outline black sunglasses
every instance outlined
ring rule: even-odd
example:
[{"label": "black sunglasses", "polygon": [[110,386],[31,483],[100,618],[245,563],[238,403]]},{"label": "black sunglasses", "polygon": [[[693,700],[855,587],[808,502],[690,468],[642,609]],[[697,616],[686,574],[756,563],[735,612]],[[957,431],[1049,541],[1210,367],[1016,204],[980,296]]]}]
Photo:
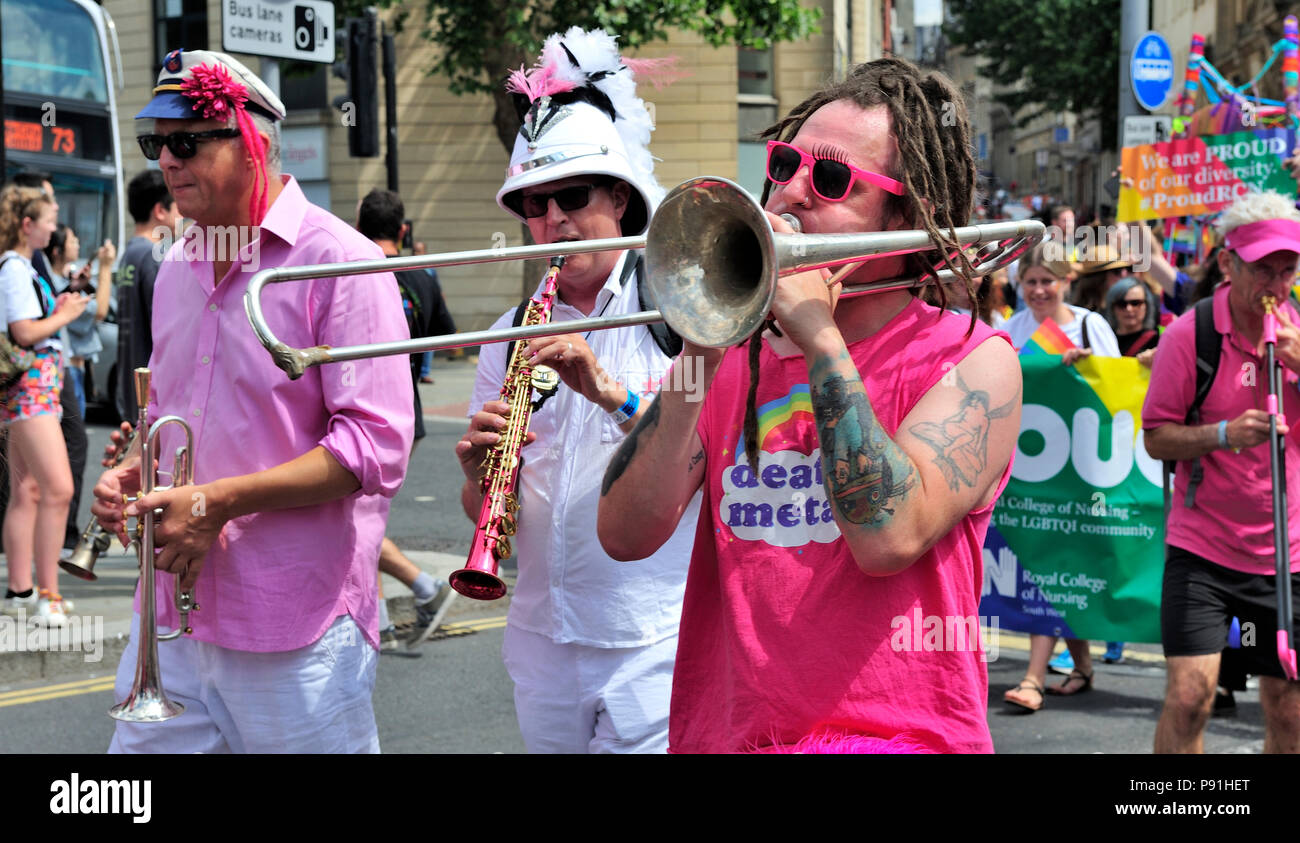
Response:
[{"label": "black sunglasses", "polygon": [[591,190],[598,186],[594,184],[583,184],[566,187],[550,193],[536,193],[527,195],[517,192],[507,196],[504,200],[509,208],[527,219],[538,218],[546,215],[550,200],[554,199],[560,210],[567,212],[575,211],[586,207],[589,203]]},{"label": "black sunglasses", "polygon": [[1136,300],[1122,299],[1114,303],[1114,307],[1118,309],[1133,309],[1146,306],[1146,300]]},{"label": "black sunglasses", "polygon": [[233,128],[226,128],[199,132],[177,132],[166,135],[153,134],[139,135],[137,139],[142,152],[147,159],[153,161],[159,160],[165,145],[177,159],[188,159],[197,155],[199,140],[226,138],[240,137],[240,130]]}]

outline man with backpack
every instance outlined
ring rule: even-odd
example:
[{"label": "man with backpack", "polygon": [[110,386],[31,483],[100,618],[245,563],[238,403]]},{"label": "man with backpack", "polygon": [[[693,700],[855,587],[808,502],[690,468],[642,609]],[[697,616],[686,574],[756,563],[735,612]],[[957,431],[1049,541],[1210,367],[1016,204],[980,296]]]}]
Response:
[{"label": "man with backpack", "polygon": [[[404,554],[390,538],[385,537],[380,545],[379,572],[395,577],[413,590],[417,615],[415,630],[406,642],[409,648],[421,643],[436,629],[456,596],[448,584],[423,571]],[[445,303],[436,274],[420,269],[394,271],[394,276],[398,284],[411,337],[416,338],[454,333],[455,325]],[[396,192],[374,189],[363,198],[358,208],[357,227],[361,234],[374,241],[388,257],[397,257],[408,230],[402,200]],[[415,427],[412,451],[425,434],[419,388],[422,354],[411,354],[410,361],[413,390]],[[379,604],[381,649],[394,649],[398,644],[394,627],[389,621],[381,583]]]},{"label": "man with backpack", "polygon": [[[595,530],[602,474],[619,445],[650,405],[676,353],[646,326],[629,327],[545,337],[517,346],[530,362],[554,368],[564,385],[532,415],[528,446],[522,447],[517,532],[512,538],[519,566],[505,633],[503,658],[515,686],[516,713],[524,740],[531,753],[665,752],[672,676],[682,600],[698,505],[697,495],[673,538],[656,554],[634,564],[618,563],[602,551]],[[662,194],[647,146],[651,125],[645,105],[636,97],[631,62],[623,63],[611,36],[599,30],[588,33],[576,28],[547,39],[542,66],[516,87],[523,122],[498,199],[501,208],[527,224],[535,242],[553,244],[561,257],[571,241],[642,235]],[[551,322],[642,311],[638,254],[626,251],[571,255],[559,273]],[[469,519],[477,520],[482,504],[483,457],[506,429],[509,412],[500,397],[510,349],[501,343],[482,347],[470,411],[470,428],[456,448],[465,476],[461,502]],[[524,317],[522,309],[510,308],[493,327],[504,328]],[[560,89],[538,89],[553,78],[567,81]]]},{"label": "man with backpack", "polygon": [[[1162,637],[1168,668],[1166,700],[1155,734],[1156,753],[1202,752],[1204,727],[1211,713],[1222,650],[1234,615],[1255,631],[1254,645],[1242,648],[1250,672],[1260,676],[1260,695],[1266,726],[1264,752],[1300,752],[1300,683],[1286,681],[1273,646],[1276,635],[1276,600],[1269,440],[1268,385],[1262,336],[1265,295],[1279,302],[1276,355],[1286,375],[1279,412],[1284,418],[1299,419],[1300,314],[1287,302],[1300,260],[1300,215],[1291,199],[1274,193],[1252,193],[1238,200],[1219,219],[1225,245],[1217,261],[1228,283],[1168,327],[1156,355],[1143,414],[1146,452],[1153,458],[1177,462],[1168,526],[1161,614]],[[1292,588],[1300,587],[1300,495],[1291,495],[1288,506]],[[1300,481],[1300,447],[1279,418],[1286,456],[1288,486]]]}]

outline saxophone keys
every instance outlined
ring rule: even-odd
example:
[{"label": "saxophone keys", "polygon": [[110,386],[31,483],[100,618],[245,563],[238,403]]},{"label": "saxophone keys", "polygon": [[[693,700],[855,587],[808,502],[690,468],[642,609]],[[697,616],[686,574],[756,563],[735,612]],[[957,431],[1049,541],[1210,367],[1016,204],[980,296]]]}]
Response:
[{"label": "saxophone keys", "polygon": [[506,559],[512,555],[512,547],[508,537],[501,536],[496,539],[496,555],[498,559]]},{"label": "saxophone keys", "polygon": [[514,513],[519,511],[520,506],[516,492],[511,492],[506,495],[505,504],[507,512]]},{"label": "saxophone keys", "polygon": [[504,536],[512,536],[516,534],[517,530],[517,525],[513,516],[509,514],[501,516],[500,523],[500,533]]},{"label": "saxophone keys", "polygon": [[531,385],[539,392],[546,395],[553,394],[558,388],[561,379],[555,370],[544,365],[537,365],[533,370],[531,376]]}]

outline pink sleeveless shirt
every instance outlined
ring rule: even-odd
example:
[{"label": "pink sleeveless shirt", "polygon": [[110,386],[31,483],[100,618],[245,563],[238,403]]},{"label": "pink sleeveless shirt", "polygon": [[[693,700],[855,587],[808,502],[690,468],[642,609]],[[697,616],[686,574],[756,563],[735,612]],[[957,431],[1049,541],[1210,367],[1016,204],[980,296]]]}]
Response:
[{"label": "pink sleeveless shirt", "polygon": [[[993,505],[972,512],[904,572],[888,577],[869,577],[858,568],[831,514],[803,356],[780,357],[763,345],[758,396],[760,462],[757,475],[747,467],[742,431],[749,370],[744,350],[729,351],[707,395],[698,428],[707,456],[707,476],[683,609],[670,715],[670,750],[676,752],[745,752],[791,745],[816,732],[911,741],[938,752],[992,752],[986,718],[987,674],[978,632],[982,566],[981,549]],[[913,406],[959,361],[996,333],[980,322],[968,339],[969,318],[941,312],[915,299],[878,333],[849,347],[877,417],[891,437]]]}]

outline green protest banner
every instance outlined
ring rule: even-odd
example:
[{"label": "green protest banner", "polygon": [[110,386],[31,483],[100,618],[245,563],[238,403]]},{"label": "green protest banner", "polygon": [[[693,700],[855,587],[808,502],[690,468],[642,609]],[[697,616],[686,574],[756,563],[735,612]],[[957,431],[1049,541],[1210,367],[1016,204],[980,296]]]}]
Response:
[{"label": "green protest banner", "polygon": [[1060,355],[1021,355],[1025,399],[1012,477],[996,505],[984,547],[984,579],[981,615],[998,617],[1000,628],[1089,639],[1159,642],[1159,608],[1164,556],[1164,530],[1161,464],[1147,456],[1141,438],[1141,410],[1151,372],[1132,358],[1084,358],[1074,366],[1062,366]]}]

